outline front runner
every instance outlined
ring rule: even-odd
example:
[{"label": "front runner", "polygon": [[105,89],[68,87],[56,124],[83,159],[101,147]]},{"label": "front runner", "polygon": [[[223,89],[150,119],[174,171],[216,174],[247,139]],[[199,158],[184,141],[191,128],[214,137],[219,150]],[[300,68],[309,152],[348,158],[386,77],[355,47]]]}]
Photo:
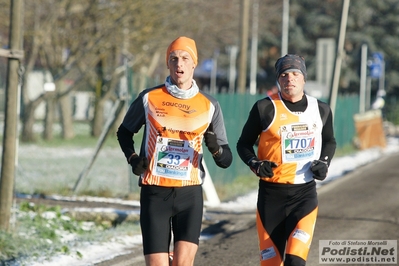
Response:
[{"label": "front runner", "polygon": [[[119,143],[132,169],[133,173],[140,176],[139,183],[141,190],[140,200],[141,208],[140,221],[143,239],[143,249],[147,265],[169,265],[169,247],[171,240],[171,232],[173,232],[174,249],[173,254],[173,265],[193,265],[198,246],[202,220],[203,204],[202,183],[205,173],[202,165],[203,155],[202,141],[204,140],[218,167],[227,168],[232,163],[232,154],[228,144],[222,111],[218,102],[212,97],[199,90],[193,77],[194,70],[197,64],[197,52],[194,40],[186,37],[179,37],[171,43],[167,50],[166,60],[170,73],[164,84],[144,90],[131,105],[117,133]],[[139,155],[135,152],[133,136],[144,126],[144,135]]]}]

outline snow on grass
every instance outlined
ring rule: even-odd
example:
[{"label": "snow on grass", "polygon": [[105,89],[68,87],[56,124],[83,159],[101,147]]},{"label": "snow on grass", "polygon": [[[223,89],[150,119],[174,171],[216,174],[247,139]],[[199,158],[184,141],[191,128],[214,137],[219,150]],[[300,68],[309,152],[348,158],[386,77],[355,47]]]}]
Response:
[{"label": "snow on grass", "polygon": [[69,266],[73,265],[76,266],[93,265],[101,262],[105,260],[109,260],[115,257],[126,254],[130,253],[129,249],[141,244],[142,240],[141,235],[135,235],[133,236],[121,236],[111,239],[107,242],[101,243],[87,243],[77,248],[72,248],[69,255],[57,255],[53,257],[49,260],[45,258],[40,258],[28,265],[35,266]]},{"label": "snow on grass", "polygon": [[[6,250],[0,250],[0,258],[6,258],[8,260],[0,262],[10,266],[35,265],[93,265],[93,263],[112,258],[119,255],[129,253],[132,248],[141,243],[141,237],[139,227],[137,222],[125,222],[115,227],[101,223],[89,222],[79,222],[68,216],[65,213],[59,206],[53,207],[47,207],[43,205],[36,205],[32,203],[22,202],[18,210],[14,210],[16,219],[15,224],[18,229],[16,235],[5,238]],[[90,211],[99,212],[115,212],[116,210],[98,208]],[[87,209],[81,208],[74,211],[87,211]],[[16,245],[13,243],[22,243],[22,245]]]},{"label": "snow on grass", "polygon": [[[82,148],[66,147],[60,148],[40,147],[36,145],[23,145],[19,147],[18,162],[16,180],[16,191],[29,194],[40,193],[49,194],[64,194],[73,189],[79,177],[90,161],[94,153],[94,148]],[[122,153],[119,148],[105,148],[101,150],[87,175],[83,177],[79,187],[80,190],[89,191],[107,191],[112,196],[125,195],[129,193],[129,187],[137,187],[137,177],[131,178],[130,169]],[[130,184],[130,177],[134,184]]]}]

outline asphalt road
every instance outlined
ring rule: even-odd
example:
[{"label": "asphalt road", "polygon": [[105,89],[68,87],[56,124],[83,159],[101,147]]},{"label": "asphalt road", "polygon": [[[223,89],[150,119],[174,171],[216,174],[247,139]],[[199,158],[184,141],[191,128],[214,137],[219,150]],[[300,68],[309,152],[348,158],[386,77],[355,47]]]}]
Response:
[{"label": "asphalt road", "polygon": [[[382,158],[358,169],[331,183],[318,189],[319,201],[319,213],[307,266],[319,265],[319,240],[399,240],[399,152]],[[209,222],[204,224],[204,232],[214,234],[212,238],[201,242],[195,261],[195,266],[228,266],[259,265],[257,239],[254,213],[226,213],[208,210]],[[135,249],[130,254],[116,258],[111,261],[95,264],[99,266],[145,265],[139,250]],[[382,265],[380,264],[365,264],[369,265]]]}]

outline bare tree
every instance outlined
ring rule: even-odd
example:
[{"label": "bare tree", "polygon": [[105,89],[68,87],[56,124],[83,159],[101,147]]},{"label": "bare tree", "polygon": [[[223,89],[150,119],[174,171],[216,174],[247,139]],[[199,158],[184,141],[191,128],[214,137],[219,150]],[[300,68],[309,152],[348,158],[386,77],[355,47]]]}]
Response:
[{"label": "bare tree", "polygon": [[[95,112],[100,118],[96,117],[93,121],[100,121],[93,124],[100,126],[103,121],[101,117],[103,113],[102,108],[104,101],[108,100],[115,92],[117,81],[113,72],[120,62],[120,52],[122,44],[123,30],[120,23],[127,18],[133,19],[134,12],[144,11],[148,13],[145,2],[129,3],[120,3],[120,1],[89,1],[84,4],[80,1],[66,0],[62,1],[43,0],[28,4],[33,5],[27,8],[31,13],[28,17],[34,18],[35,23],[27,24],[31,29],[31,35],[27,36],[28,55],[26,73],[30,72],[37,63],[50,71],[57,86],[57,98],[60,104],[60,119],[63,130],[63,138],[69,138],[73,136],[69,93],[83,84],[90,84],[90,77],[95,77],[95,84],[102,84],[97,88],[100,92],[96,107],[101,108]],[[49,97],[49,93],[44,92],[36,98],[32,100],[28,98],[25,85],[23,92],[24,106],[22,139],[28,141],[34,141],[33,127],[34,121],[34,110]],[[66,78],[72,79],[75,83],[71,87],[62,89],[62,80]],[[95,71],[100,61],[110,66],[102,70],[100,75]],[[141,36],[141,31],[149,29],[138,27],[131,33],[137,36]],[[43,14],[52,14],[47,17]],[[51,11],[46,9],[51,7]],[[145,38],[141,38],[144,43]]]},{"label": "bare tree", "polygon": [[[108,1],[94,0],[87,1],[69,0],[39,0],[26,2],[25,21],[26,32],[24,40],[26,54],[24,86],[22,92],[23,103],[22,128],[22,140],[34,141],[33,125],[35,121],[34,113],[38,106],[52,97],[49,93],[44,92],[35,98],[29,99],[26,88],[27,76],[36,67],[42,67],[51,73],[56,84],[55,100],[58,105],[63,137],[70,138],[74,136],[72,125],[70,95],[73,90],[82,90],[95,92],[95,114],[92,124],[92,135],[98,136],[104,121],[105,102],[114,100],[118,95],[117,91],[119,82],[124,73],[121,69],[123,62],[129,61],[126,65],[139,75],[157,77],[162,80],[167,74],[163,53],[172,39],[184,35],[194,38],[197,43],[200,59],[210,58],[217,51],[226,54],[227,47],[239,44],[239,16],[240,0],[223,0],[214,2],[201,0],[187,0],[183,1],[169,0]],[[277,10],[282,6],[265,0],[260,3],[261,14],[259,32],[270,27],[267,22],[279,16]],[[221,57],[221,66],[229,64],[227,58]],[[143,89],[146,83],[135,87],[135,93]],[[46,120],[46,127],[51,127],[54,119]],[[72,85],[65,86],[65,79],[72,81]],[[57,108],[46,108],[50,111]]]}]

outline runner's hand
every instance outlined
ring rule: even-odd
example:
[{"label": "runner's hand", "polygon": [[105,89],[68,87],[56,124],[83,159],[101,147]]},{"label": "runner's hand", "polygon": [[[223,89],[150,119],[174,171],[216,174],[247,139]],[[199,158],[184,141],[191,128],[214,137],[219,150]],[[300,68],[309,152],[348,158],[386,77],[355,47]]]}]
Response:
[{"label": "runner's hand", "polygon": [[323,180],[326,178],[328,170],[328,167],[327,162],[320,160],[314,160],[311,164],[311,170],[313,173],[313,178],[319,180]]},{"label": "runner's hand", "polygon": [[208,148],[212,155],[216,154],[219,150],[220,148],[219,144],[217,142],[217,137],[215,133],[213,131],[213,127],[211,123],[206,132],[205,131],[204,138],[205,144]]},{"label": "runner's hand", "polygon": [[148,167],[148,159],[145,157],[141,157],[136,154],[134,154],[130,159],[130,164],[132,167],[132,171],[134,174],[139,176],[139,175],[143,174]]},{"label": "runner's hand", "polygon": [[274,177],[273,168],[278,166],[277,164],[271,161],[265,160],[262,161],[257,159],[253,159],[249,164],[250,168],[257,176],[262,177]]}]

